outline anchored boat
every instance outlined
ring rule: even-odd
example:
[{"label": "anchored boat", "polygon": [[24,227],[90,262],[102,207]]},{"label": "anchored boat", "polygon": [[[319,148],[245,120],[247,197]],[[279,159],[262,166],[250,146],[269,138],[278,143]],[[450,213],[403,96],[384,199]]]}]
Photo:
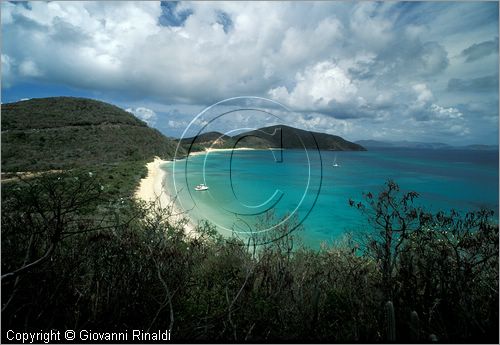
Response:
[{"label": "anchored boat", "polygon": [[197,191],[204,191],[209,189],[209,187],[204,184],[201,184],[197,185],[194,189]]}]

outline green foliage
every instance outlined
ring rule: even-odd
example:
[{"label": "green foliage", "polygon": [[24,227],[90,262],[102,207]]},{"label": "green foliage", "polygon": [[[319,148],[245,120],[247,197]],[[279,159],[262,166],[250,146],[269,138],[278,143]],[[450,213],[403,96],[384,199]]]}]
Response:
[{"label": "green foliage", "polygon": [[113,105],[95,100],[72,97],[54,97],[50,98],[33,99],[12,103],[2,104],[2,131],[51,129],[72,126],[76,127],[83,126],[96,125],[126,124],[136,126],[147,127],[146,123],[138,119],[131,114]]},{"label": "green foliage", "polygon": [[492,291],[498,291],[498,225],[488,220],[492,213],[482,210],[476,212],[472,212],[460,217],[452,212],[450,215],[437,214],[420,229],[409,236],[402,249],[398,265],[397,280],[403,283],[398,286],[397,294],[401,300],[411,301],[411,306],[421,314],[430,333],[435,333],[443,340],[453,339],[459,335],[471,340],[479,329],[492,329],[492,322],[498,322],[498,311],[491,306],[498,303],[498,294]]},{"label": "green foliage", "polygon": [[[2,105],[2,171],[39,171],[80,167],[86,167],[108,163],[142,161],[150,161],[155,155],[164,158],[173,158],[176,148],[176,143],[122,109],[105,103],[92,100],[67,97],[37,99]],[[180,155],[184,152],[181,148]]]},{"label": "green foliage", "polygon": [[394,181],[387,181],[385,189],[375,196],[370,193],[365,194],[365,204],[350,201],[351,206],[356,207],[367,216],[376,230],[375,235],[368,236],[365,253],[376,261],[382,274],[380,285],[383,294],[394,302],[397,318],[400,322],[405,334],[411,334],[409,315],[411,311],[417,311],[422,316],[421,329],[435,338],[445,341],[453,341],[453,339],[496,338],[498,330],[498,310],[491,305],[498,305],[498,223],[492,220],[493,211],[489,210],[472,211],[462,215],[453,210],[448,213],[441,212],[431,213],[412,204],[419,194],[412,192],[401,192],[399,187]]},{"label": "green foliage", "polygon": [[[42,257],[55,239],[57,244],[45,261],[2,279],[2,329],[28,330],[57,329],[123,331],[127,329],[171,329],[173,341],[207,342],[271,342],[275,341],[352,342],[415,341],[414,334],[421,335],[418,341],[437,339],[441,341],[496,341],[498,337],[498,226],[490,220],[491,213],[485,211],[462,216],[455,214],[422,214],[407,233],[395,232],[391,240],[391,302],[387,304],[383,261],[385,236],[373,238],[363,247],[348,239],[334,246],[324,246],[318,251],[302,247],[292,231],[297,224],[284,225],[250,240],[223,239],[209,222],[200,222],[195,233],[185,234],[186,220],[173,215],[173,207],[160,208],[157,204],[134,203],[113,193],[107,194],[100,176],[107,176],[104,170],[90,176],[88,171],[74,171],[63,175],[51,174],[4,186],[2,197],[2,274],[7,274]],[[389,194],[371,198],[385,202],[402,197],[392,185]],[[257,228],[266,229],[269,222],[276,223],[276,215],[267,214]],[[394,216],[388,228],[400,230],[403,217]],[[374,203],[375,208],[392,214],[398,207],[384,209]],[[70,236],[54,237],[55,228]],[[414,213],[408,202],[406,212],[399,215]],[[368,215],[370,206],[360,207]]]}]

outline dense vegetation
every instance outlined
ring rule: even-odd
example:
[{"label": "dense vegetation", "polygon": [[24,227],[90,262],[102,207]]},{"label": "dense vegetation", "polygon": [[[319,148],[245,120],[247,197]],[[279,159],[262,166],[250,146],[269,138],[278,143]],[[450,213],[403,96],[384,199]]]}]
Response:
[{"label": "dense vegetation", "polygon": [[2,105],[2,172],[54,170],[99,165],[104,162],[111,163],[127,161],[152,160],[155,155],[164,158],[172,158],[177,144],[166,138],[158,131],[149,127],[131,114],[117,107],[102,102],[86,99],[67,97],[49,98],[35,99]]},{"label": "dense vegetation", "polygon": [[[346,238],[341,242],[314,250],[302,246],[295,231],[283,226],[263,237],[253,236],[248,239],[222,238],[210,223],[200,223],[194,236],[187,237],[184,230],[185,221],[172,216],[172,208],[160,209],[156,205],[140,203],[131,198],[134,187],[146,171],[143,164],[155,154],[172,154],[172,144],[166,138],[155,140],[155,132],[111,106],[69,98],[63,100],[64,106],[83,107],[91,124],[77,123],[85,119],[70,116],[73,110],[41,113],[68,117],[62,125],[56,121],[42,130],[43,120],[25,126],[2,106],[2,151],[12,154],[2,158],[2,171],[60,169],[31,175],[14,175],[2,181],[1,243],[2,249],[2,340],[6,343],[6,330],[32,331],[59,329],[110,331],[171,329],[172,341],[231,342],[305,341],[310,342],[430,342],[498,342],[498,225],[491,211],[481,210],[462,215],[454,212],[432,214],[414,205],[418,193],[402,191],[390,180],[378,194],[365,193],[362,201],[345,200],[367,216],[368,225],[362,238]],[[105,152],[85,153],[85,159],[73,158],[76,145],[70,143],[70,129],[79,129],[79,145],[91,149],[109,139]],[[44,130],[56,132],[43,144],[63,154],[60,162],[52,167],[50,150],[37,152],[26,149],[37,145]],[[131,131],[131,138],[124,139],[112,129],[114,125]],[[262,227],[273,221],[275,215],[269,214],[260,222]],[[89,115],[101,111],[107,123]],[[25,133],[26,143],[11,135]],[[126,152],[139,146],[137,156]],[[141,133],[150,135],[154,139],[140,139]],[[27,111],[23,121],[30,122],[31,117]],[[148,140],[153,140],[154,148],[148,148]],[[4,126],[6,112],[8,125]]]},{"label": "dense vegetation", "polygon": [[3,186],[2,199],[2,328],[19,330],[62,329],[105,331],[135,329],[170,329],[174,341],[316,341],[320,342],[429,341],[498,341],[498,224],[493,223],[490,211],[480,211],[461,216],[455,213],[430,214],[412,205],[417,193],[402,193],[394,182],[389,182],[379,195],[366,194],[364,202],[350,202],[365,213],[377,231],[369,228],[365,242],[346,241],[317,251],[299,246],[295,233],[289,233],[288,228],[280,228],[266,237],[265,245],[254,247],[261,239],[255,237],[247,241],[221,238],[209,223],[200,224],[194,237],[186,237],[183,221],[173,221],[170,210],[105,195],[101,176],[67,174],[51,174]]},{"label": "dense vegetation", "polygon": [[343,151],[362,151],[366,149],[358,144],[350,142],[338,136],[322,133],[307,131],[284,125],[275,125],[246,132],[230,137],[218,132],[211,132],[203,133],[198,136],[194,137],[185,138],[181,140],[182,147],[188,151],[198,151],[208,147],[217,148],[247,147],[259,149],[275,148],[296,149],[313,149]]},{"label": "dense vegetation", "polygon": [[57,128],[69,126],[99,125],[104,124],[126,124],[136,126],[146,127],[146,124],[129,113],[118,107],[107,103],[89,99],[72,97],[51,97],[49,98],[36,98],[2,105],[2,130],[17,130],[36,129]]}]

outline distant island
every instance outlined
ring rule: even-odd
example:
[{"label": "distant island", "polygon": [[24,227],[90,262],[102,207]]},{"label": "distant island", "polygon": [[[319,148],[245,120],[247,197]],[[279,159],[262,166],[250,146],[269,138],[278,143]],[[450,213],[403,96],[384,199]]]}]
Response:
[{"label": "distant island", "polygon": [[218,132],[207,132],[194,137],[179,139],[183,148],[188,151],[199,151],[208,148],[225,148],[245,147],[259,149],[275,148],[294,149],[301,149],[305,147],[309,149],[319,148],[320,150],[331,151],[366,151],[366,148],[359,144],[348,141],[339,136],[324,133],[308,131],[284,125],[275,125],[257,129],[252,131],[244,132],[234,136],[228,136]]},{"label": "distant island", "polygon": [[367,148],[401,148],[424,149],[458,149],[481,150],[498,150],[498,145],[487,145],[479,144],[467,145],[455,146],[443,143],[438,142],[434,142],[428,143],[429,142],[407,141],[389,141],[367,140],[361,140],[354,142],[363,146]]}]

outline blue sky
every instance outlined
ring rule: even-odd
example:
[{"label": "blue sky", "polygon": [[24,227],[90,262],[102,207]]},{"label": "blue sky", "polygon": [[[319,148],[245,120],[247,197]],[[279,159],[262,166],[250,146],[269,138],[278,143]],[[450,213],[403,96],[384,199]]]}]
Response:
[{"label": "blue sky", "polygon": [[[94,98],[110,102],[128,110],[169,136],[179,136],[194,116],[206,107],[227,98],[246,95],[264,97],[280,102],[293,111],[283,116],[288,125],[340,135],[350,140],[362,139],[436,141],[454,144],[498,144],[498,2],[154,2],[90,2],[48,2],[18,3],[2,2],[2,103],[11,102],[27,98],[66,95]],[[217,130],[226,131],[244,123],[251,123],[251,119],[236,115]]]}]

